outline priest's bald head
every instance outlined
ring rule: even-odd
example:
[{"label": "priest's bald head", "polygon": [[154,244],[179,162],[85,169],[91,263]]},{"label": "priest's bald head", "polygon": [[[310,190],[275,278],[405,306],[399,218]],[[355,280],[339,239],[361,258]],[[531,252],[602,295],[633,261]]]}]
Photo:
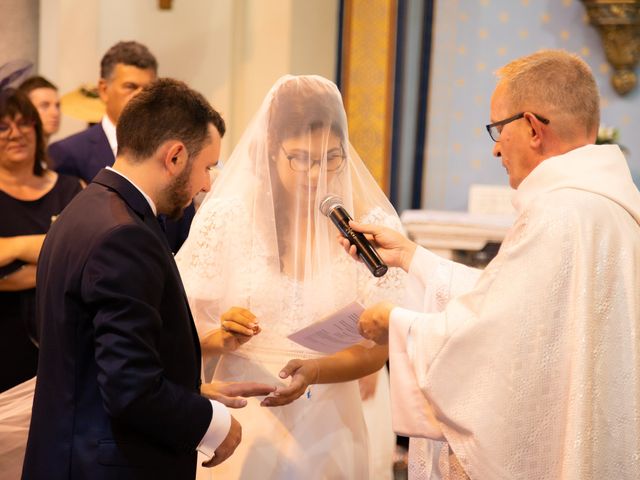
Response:
[{"label": "priest's bald head", "polygon": [[491,124],[486,126],[494,142],[493,155],[501,158],[503,165],[507,171],[512,188],[517,188],[527,175],[544,160],[594,142],[596,138],[599,124],[599,96],[595,79],[588,65],[576,55],[560,50],[543,50],[536,53],[514,60],[497,71],[498,83],[491,100]]}]

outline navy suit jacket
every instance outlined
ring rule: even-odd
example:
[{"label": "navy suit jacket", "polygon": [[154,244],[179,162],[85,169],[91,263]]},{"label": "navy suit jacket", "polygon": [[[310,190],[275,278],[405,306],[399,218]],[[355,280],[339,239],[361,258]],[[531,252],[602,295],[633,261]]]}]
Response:
[{"label": "navy suit jacket", "polygon": [[[52,161],[54,170],[61,173],[75,176],[84,180],[87,184],[91,182],[97,173],[103,168],[114,164],[115,158],[101,123],[98,123],[81,132],[49,145],[48,154]],[[165,225],[165,235],[172,251],[176,253],[187,238],[191,222],[195,213],[193,202],[185,211],[181,219],[176,221],[166,220]]]},{"label": "navy suit jacket", "polygon": [[54,170],[58,172],[82,178],[88,185],[102,168],[113,165],[115,158],[101,123],[98,123],[83,131],[51,144],[47,150],[52,161]]},{"label": "navy suit jacket", "polygon": [[144,197],[132,184],[115,172],[103,170],[87,188],[76,196],[49,230],[39,258],[37,272],[37,313],[40,347],[36,389],[23,473],[23,479],[154,479],[194,479],[196,466],[196,448],[210,424],[212,413],[211,403],[199,394],[201,357],[198,338],[177,268],[157,220]]}]

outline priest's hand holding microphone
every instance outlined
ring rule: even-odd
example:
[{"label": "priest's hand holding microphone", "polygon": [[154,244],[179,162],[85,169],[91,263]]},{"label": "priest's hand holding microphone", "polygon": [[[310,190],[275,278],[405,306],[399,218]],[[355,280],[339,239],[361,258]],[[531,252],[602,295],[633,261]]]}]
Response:
[{"label": "priest's hand holding microphone", "polygon": [[[331,219],[341,233],[338,237],[346,252],[350,254],[355,260],[364,262],[374,276],[382,276],[386,271],[386,266],[399,267],[408,272],[412,260],[417,247],[416,244],[397,231],[384,226],[354,222],[345,210],[339,197],[328,195],[320,204],[320,211]],[[388,344],[388,327],[390,314],[395,305],[389,302],[381,302],[363,311],[359,321],[359,329],[362,336],[379,344]]]}]

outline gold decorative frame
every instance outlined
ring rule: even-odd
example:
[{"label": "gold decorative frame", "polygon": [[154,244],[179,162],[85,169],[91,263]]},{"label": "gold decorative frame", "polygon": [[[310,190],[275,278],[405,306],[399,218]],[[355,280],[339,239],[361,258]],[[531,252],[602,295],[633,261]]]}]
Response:
[{"label": "gold decorative frame", "polygon": [[351,142],[382,189],[388,196],[390,189],[391,154],[391,140],[394,99],[397,0],[344,0],[344,15],[342,27],[343,37],[342,51],[343,63],[341,75],[341,89],[349,123],[349,136]]},{"label": "gold decorative frame", "polygon": [[590,21],[599,31],[607,59],[613,67],[614,71],[611,82],[617,93],[624,95],[633,90],[637,83],[637,76],[634,70],[640,57],[640,0],[581,0],[587,10]]}]

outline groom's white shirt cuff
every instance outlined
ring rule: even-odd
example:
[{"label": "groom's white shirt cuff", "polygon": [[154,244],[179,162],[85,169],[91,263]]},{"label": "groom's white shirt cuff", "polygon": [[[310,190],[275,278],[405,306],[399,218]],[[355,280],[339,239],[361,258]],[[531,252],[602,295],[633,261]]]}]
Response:
[{"label": "groom's white shirt cuff", "polygon": [[197,447],[197,450],[207,457],[212,458],[216,449],[223,441],[226,437],[230,429],[231,423],[231,416],[226,406],[219,402],[210,399],[213,409],[211,422],[204,436]]}]

